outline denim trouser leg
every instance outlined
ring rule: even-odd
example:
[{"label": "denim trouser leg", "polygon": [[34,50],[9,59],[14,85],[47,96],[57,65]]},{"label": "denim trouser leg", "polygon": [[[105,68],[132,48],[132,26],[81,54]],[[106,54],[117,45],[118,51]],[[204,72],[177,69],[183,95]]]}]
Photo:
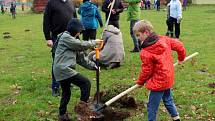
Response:
[{"label": "denim trouser leg", "polygon": [[176,107],[173,101],[173,98],[171,93],[171,89],[166,89],[168,90],[160,91],[151,91],[149,97],[149,102],[147,107],[148,113],[148,121],[156,121],[156,116],[158,109],[161,99],[162,99],[166,108],[171,116],[172,117],[178,116],[178,111],[177,113]]},{"label": "denim trouser leg", "polygon": [[138,23],[138,20],[130,20],[130,34],[133,41],[134,47],[135,48],[139,48],[138,40],[137,39],[134,34],[133,29],[134,26],[137,21]]},{"label": "denim trouser leg", "polygon": [[164,104],[166,108],[171,116],[172,117],[178,116],[179,115],[177,111],[176,107],[173,101],[172,93],[171,89],[167,89],[169,90],[165,90],[162,98]]},{"label": "denim trouser leg", "polygon": [[156,121],[156,116],[158,109],[159,105],[163,95],[163,91],[151,91],[149,97],[149,101],[147,106],[148,116],[148,121]]},{"label": "denim trouser leg", "polygon": [[[52,90],[56,88],[59,88],[60,85],[59,82],[56,81],[53,73],[53,68],[54,58],[54,54],[52,54],[52,61],[53,59],[52,64]],[[57,38],[57,36],[52,36],[52,38],[53,44],[54,44]]]}]

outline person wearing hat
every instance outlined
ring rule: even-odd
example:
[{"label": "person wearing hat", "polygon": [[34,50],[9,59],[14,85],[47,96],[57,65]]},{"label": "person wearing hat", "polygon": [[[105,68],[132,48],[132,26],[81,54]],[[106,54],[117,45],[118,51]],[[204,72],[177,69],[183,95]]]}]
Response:
[{"label": "person wearing hat", "polygon": [[89,98],[90,94],[91,85],[90,80],[75,70],[76,66],[76,64],[78,64],[88,69],[94,70],[98,69],[95,63],[89,60],[88,59],[85,55],[83,51],[87,50],[87,49],[95,47],[97,44],[101,44],[101,41],[94,40],[86,41],[82,41],[78,39],[77,38],[84,29],[83,25],[82,24],[79,20],[80,19],[72,18],[69,22],[67,26],[67,30],[63,33],[59,34],[56,42],[53,47],[52,52],[55,56],[53,66],[53,71],[55,79],[59,82],[62,90],[62,96],[60,101],[59,114],[59,121],[70,121],[69,117],[67,113],[67,105],[69,102],[71,95],[71,91],[70,87],[71,83],[79,87],[81,91],[81,95],[80,100],[84,102],[87,102]]},{"label": "person wearing hat", "polygon": [[[77,16],[74,5],[71,0],[48,0],[48,2],[45,9],[43,20],[43,31],[46,41],[47,46],[51,48],[52,48],[57,38],[57,35],[65,31],[68,23],[71,18],[77,18]],[[58,96],[60,95],[59,88],[59,84],[55,79],[54,75],[53,74],[53,68],[52,71],[52,95],[54,96]],[[52,59],[54,59],[54,55],[52,55]],[[52,64],[53,66],[53,63]]]}]

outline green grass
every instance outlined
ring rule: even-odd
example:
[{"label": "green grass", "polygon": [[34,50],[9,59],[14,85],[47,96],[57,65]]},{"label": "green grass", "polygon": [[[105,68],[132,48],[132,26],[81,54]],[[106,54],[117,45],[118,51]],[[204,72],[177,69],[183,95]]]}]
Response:
[{"label": "green grass", "polygon": [[[59,98],[52,97],[50,86],[51,82],[50,77],[51,60],[50,49],[46,45],[42,30],[42,14],[18,14],[17,19],[12,20],[9,14],[0,15],[0,91],[0,121],[38,121],[49,120],[47,121],[57,120],[59,102]],[[175,72],[174,99],[179,111],[182,120],[197,121],[215,120],[215,99],[214,95],[210,94],[215,88],[208,88],[208,84],[214,82],[215,74],[215,57],[214,55],[215,51],[214,47],[215,43],[215,26],[214,22],[215,18],[215,6],[190,6],[187,11],[183,11],[183,18],[181,26],[181,41],[183,41],[187,50],[187,56],[197,51],[200,53],[195,59],[196,63],[192,66],[190,62],[185,63],[183,68],[176,67]],[[132,54],[128,52],[134,47],[129,34],[129,23],[126,19],[126,11],[121,15],[120,26],[123,35],[126,57],[124,64],[120,68],[112,70],[102,70],[100,74],[101,86],[101,90],[109,89],[109,87],[115,84],[134,84],[133,80],[137,79],[140,69],[140,64],[139,54]],[[157,33],[165,34],[166,30],[166,26],[165,22],[166,18],[166,12],[164,11],[156,12],[158,11],[149,10],[151,11],[142,11],[141,16],[142,19],[146,19],[151,21]],[[74,105],[79,101],[80,92],[77,88],[72,91],[72,96],[67,110],[74,115],[73,109]],[[146,89],[143,88],[135,90],[132,94],[138,101],[144,101],[148,99]],[[143,116],[138,116],[140,113],[125,120],[127,121],[140,121],[147,120],[147,111],[144,107],[142,110]],[[171,120],[168,114],[162,111],[164,105],[161,105],[158,114],[157,121],[166,121]],[[95,78],[95,72],[78,67],[78,71],[92,80]],[[3,39],[3,32],[10,32],[11,39]],[[91,96],[96,92],[95,81],[92,82]],[[200,68],[207,71],[204,73],[199,73]],[[99,29],[98,38],[100,37],[102,29]],[[30,29],[30,32],[25,32],[26,29]]]}]

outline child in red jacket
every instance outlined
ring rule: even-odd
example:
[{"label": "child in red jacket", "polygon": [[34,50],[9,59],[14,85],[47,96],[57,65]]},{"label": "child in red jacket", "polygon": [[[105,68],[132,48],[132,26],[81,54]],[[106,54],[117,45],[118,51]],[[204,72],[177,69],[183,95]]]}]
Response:
[{"label": "child in red jacket", "polygon": [[139,85],[144,85],[145,83],[145,87],[149,90],[150,90],[149,100],[147,108],[148,114],[148,121],[154,121],[156,120],[156,116],[161,99],[162,99],[165,106],[174,121],[180,121],[179,113],[177,112],[176,107],[173,101],[172,92],[171,88],[172,88],[174,81],[174,68],[173,63],[172,50],[176,51],[178,55],[178,60],[180,64],[186,57],[186,52],[182,42],[176,39],[170,38],[166,36],[160,36],[156,34],[153,30],[153,26],[150,22],[145,20],[141,20],[135,24],[133,30],[135,34],[139,41],[141,41],[141,51],[140,56],[142,63],[141,67],[142,69],[139,76],[138,80],[135,82]]}]

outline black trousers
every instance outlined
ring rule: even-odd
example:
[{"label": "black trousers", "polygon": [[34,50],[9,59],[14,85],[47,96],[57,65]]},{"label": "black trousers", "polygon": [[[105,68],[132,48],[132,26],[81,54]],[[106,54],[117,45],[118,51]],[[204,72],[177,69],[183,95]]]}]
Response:
[{"label": "black trousers", "polygon": [[113,26],[118,28],[119,30],[119,21],[115,20],[117,21],[109,21],[108,25],[113,25]]},{"label": "black trousers", "polygon": [[86,102],[88,101],[90,94],[91,84],[88,78],[85,77],[78,73],[78,74],[70,78],[60,81],[60,83],[62,91],[62,96],[60,101],[59,114],[62,115],[66,113],[67,109],[67,104],[69,103],[71,95],[71,91],[70,86],[71,88],[71,83],[79,87],[81,91],[81,95],[80,100]]},{"label": "black trousers", "polygon": [[180,23],[177,23],[177,19],[173,18],[174,17],[169,17],[168,22],[169,26],[168,24],[168,27],[170,31],[170,33],[173,33],[173,28],[175,25],[175,37],[178,38],[179,38],[180,34]]},{"label": "black trousers", "polygon": [[83,32],[83,40],[87,41],[90,40],[95,40],[96,38],[96,29],[85,29]]}]

